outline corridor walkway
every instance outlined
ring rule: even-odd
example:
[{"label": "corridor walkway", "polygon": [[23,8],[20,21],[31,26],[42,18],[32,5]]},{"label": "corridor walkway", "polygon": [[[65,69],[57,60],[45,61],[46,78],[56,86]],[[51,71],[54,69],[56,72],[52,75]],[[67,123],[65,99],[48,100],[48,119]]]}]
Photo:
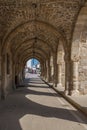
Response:
[{"label": "corridor walkway", "polygon": [[48,86],[36,75],[29,75],[31,74],[27,75],[27,80],[26,78],[24,87],[19,88],[13,93],[7,97],[5,101],[1,101],[0,104],[0,130],[87,130],[87,119],[79,112],[74,108],[66,101],[52,89]]}]

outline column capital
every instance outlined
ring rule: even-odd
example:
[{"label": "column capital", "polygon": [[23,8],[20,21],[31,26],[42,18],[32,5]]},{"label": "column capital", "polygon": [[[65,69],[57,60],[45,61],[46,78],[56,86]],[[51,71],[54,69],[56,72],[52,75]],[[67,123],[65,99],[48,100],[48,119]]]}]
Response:
[{"label": "column capital", "polygon": [[75,55],[74,55],[71,60],[71,61],[75,62],[79,62],[80,57]]},{"label": "column capital", "polygon": [[56,64],[61,65],[62,65],[63,62],[59,62]]}]

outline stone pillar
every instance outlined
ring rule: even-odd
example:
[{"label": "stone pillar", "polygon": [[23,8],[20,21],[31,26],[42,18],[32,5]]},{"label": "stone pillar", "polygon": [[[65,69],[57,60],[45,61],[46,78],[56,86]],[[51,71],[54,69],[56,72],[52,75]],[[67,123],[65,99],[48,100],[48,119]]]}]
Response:
[{"label": "stone pillar", "polygon": [[20,84],[23,84],[24,79],[23,76],[23,69],[21,67],[21,70],[19,74],[20,76]]},{"label": "stone pillar", "polygon": [[57,52],[55,52],[53,56],[53,64],[54,70],[53,83],[53,87],[57,87],[57,77],[58,73],[57,62]]},{"label": "stone pillar", "polygon": [[41,70],[42,70],[42,74],[41,74],[44,81],[46,78],[46,68],[45,61],[42,65]]},{"label": "stone pillar", "polygon": [[18,87],[20,79],[19,81],[19,64],[16,63],[15,66],[15,79],[16,89]]},{"label": "stone pillar", "polygon": [[44,76],[46,82],[47,80],[47,70],[46,61],[44,64],[44,73],[45,75]]},{"label": "stone pillar", "polygon": [[54,76],[53,78],[54,74],[54,66],[50,66],[50,74],[51,72],[50,77],[50,85],[53,85],[53,80]]},{"label": "stone pillar", "polygon": [[22,64],[20,63],[18,63],[18,85],[22,85],[24,80],[25,80],[26,76],[26,69],[22,67]]},{"label": "stone pillar", "polygon": [[69,62],[65,61],[65,90],[64,91],[65,95],[69,94],[69,73],[70,69],[69,68]]},{"label": "stone pillar", "polygon": [[41,76],[43,79],[44,74],[43,65],[41,63]]},{"label": "stone pillar", "polygon": [[54,74],[54,66],[51,66],[51,76],[55,75]]},{"label": "stone pillar", "polygon": [[14,91],[16,89],[15,78],[15,64],[13,62],[12,67],[12,85]]},{"label": "stone pillar", "polygon": [[72,96],[77,95],[79,95],[79,91],[78,90],[79,86],[78,79],[78,61],[73,61],[72,64],[72,87],[71,94]]},{"label": "stone pillar", "polygon": [[44,80],[47,81],[47,75],[48,77],[47,72],[47,65],[45,60],[43,69],[44,71]]},{"label": "stone pillar", "polygon": [[58,82],[57,86],[62,86],[62,63],[59,63],[58,66]]},{"label": "stone pillar", "polygon": [[46,63],[47,71],[47,82],[50,82],[51,73],[50,66],[50,61],[48,59]]}]

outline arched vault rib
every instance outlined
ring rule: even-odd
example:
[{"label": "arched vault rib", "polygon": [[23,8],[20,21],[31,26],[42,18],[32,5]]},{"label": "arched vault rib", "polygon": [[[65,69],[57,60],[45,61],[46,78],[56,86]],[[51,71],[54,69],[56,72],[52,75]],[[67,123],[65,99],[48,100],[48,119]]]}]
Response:
[{"label": "arched vault rib", "polygon": [[32,51],[28,51],[30,52],[26,52],[16,59],[16,63],[19,62],[20,62],[25,58],[30,55],[33,57],[37,56],[41,58],[42,59],[46,60],[47,56],[39,52],[35,52],[35,54],[34,56]]},{"label": "arched vault rib", "polygon": [[[40,54],[41,54],[45,57],[47,58],[48,56],[46,52],[41,48],[36,48],[34,51],[35,53],[40,52]],[[31,51],[33,54],[33,52],[32,48],[27,48],[22,51],[22,54],[27,54],[27,53]],[[19,54],[20,56],[21,54],[21,53]],[[15,59],[17,58],[16,56]],[[24,55],[22,55],[22,56],[23,56]]]},{"label": "arched vault rib", "polygon": [[[13,53],[14,59],[18,56],[16,55],[19,55],[19,53],[29,48],[29,47],[33,49],[33,48],[34,39],[29,39],[31,40],[24,43],[20,45],[22,46],[17,46],[19,47],[13,50],[15,51],[11,50],[13,51],[11,52],[15,52]],[[50,45],[49,47],[45,42],[44,44],[42,40],[40,40],[38,41],[37,39],[37,44],[36,42],[34,47],[36,47],[34,49],[39,48],[41,51],[41,48],[48,56],[49,51],[52,52],[51,47],[50,49]],[[44,45],[42,49],[42,45],[42,43]]]},{"label": "arched vault rib", "polygon": [[[20,48],[21,45],[22,47],[22,44],[26,44],[30,41],[32,41],[36,39],[34,38],[30,38],[32,39],[28,39],[21,43],[21,42],[16,45],[15,47],[15,51],[19,48]],[[51,52],[52,51],[53,53],[53,47],[51,46],[50,45],[48,42],[43,40],[44,39],[37,38],[37,43],[38,41],[43,43],[43,44],[47,45]]]},{"label": "arched vault rib", "polygon": [[45,28],[43,29],[46,30],[52,33],[53,37],[55,36],[55,37],[59,38],[60,37],[64,38],[63,35],[63,33],[61,32],[59,32],[55,29],[57,28],[55,28],[51,25],[47,23],[40,21],[27,21],[29,22],[25,22],[25,23],[18,26],[7,35],[7,37],[3,40],[2,47],[2,51],[5,47],[6,49],[6,46],[8,46],[12,43],[10,41],[20,32],[22,32],[28,28],[29,29],[30,29],[29,26],[31,25],[33,29],[35,29],[34,26],[35,24],[37,29],[41,28]]},{"label": "arched vault rib", "polygon": [[[29,52],[33,53],[33,51],[32,47],[30,48],[24,48],[24,50],[20,53],[19,53],[18,57],[22,57],[23,59],[23,55],[27,54]],[[42,53],[42,57],[43,55],[46,59],[48,56],[48,54],[41,48],[36,48],[34,51],[35,53],[39,52],[41,56]],[[14,60],[16,60],[17,57],[16,56]],[[22,54],[22,55],[21,56],[21,54]]]},{"label": "arched vault rib", "polygon": [[[30,44],[28,43],[32,41],[33,44],[35,40],[35,38],[30,38],[32,39],[28,39],[22,43],[18,43],[15,47],[16,48],[13,48],[12,52],[13,50],[15,54],[15,50],[16,51],[21,47],[19,46],[23,47],[21,46],[27,46],[25,45]],[[37,42],[40,41],[38,42],[43,43],[43,45],[46,45],[49,49],[49,50],[53,52],[53,49],[51,45],[50,47],[50,44],[41,39],[37,38]],[[43,47],[44,47],[45,46],[43,46]]]},{"label": "arched vault rib", "polygon": [[[53,35],[52,34],[49,34],[47,32],[43,32],[43,31],[42,32],[39,32],[39,33],[37,37],[35,37],[35,35],[32,36],[33,31],[32,33],[31,32],[30,33],[28,32],[28,34],[25,35],[25,34],[21,34],[21,33],[16,36],[16,37],[15,37],[11,40],[11,43],[9,48],[12,48],[13,51],[15,47],[17,47],[19,44],[21,45],[23,42],[28,41],[28,39],[34,39],[37,38],[37,39],[40,39],[42,40],[46,43],[52,48],[52,50],[54,50],[55,51],[55,49],[58,43],[59,39],[56,38],[56,37],[53,37]],[[24,35],[23,37],[22,35]],[[23,32],[22,32],[23,33]],[[24,32],[25,33],[25,32]]]}]

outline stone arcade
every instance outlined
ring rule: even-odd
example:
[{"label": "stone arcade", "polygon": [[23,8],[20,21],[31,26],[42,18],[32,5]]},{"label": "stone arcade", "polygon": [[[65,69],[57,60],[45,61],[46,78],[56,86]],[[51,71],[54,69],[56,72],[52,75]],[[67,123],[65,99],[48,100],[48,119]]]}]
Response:
[{"label": "stone arcade", "polygon": [[[33,58],[33,57],[39,60],[41,65],[41,77],[49,83],[53,84],[54,87],[65,87],[64,93],[70,95],[87,94],[87,4],[86,0],[0,0],[0,92],[1,98],[5,98],[8,94],[10,92],[14,90],[16,85],[21,83],[23,79],[23,69],[27,60]],[[33,56],[33,48],[35,53]],[[34,48],[32,47],[34,43]]]}]

